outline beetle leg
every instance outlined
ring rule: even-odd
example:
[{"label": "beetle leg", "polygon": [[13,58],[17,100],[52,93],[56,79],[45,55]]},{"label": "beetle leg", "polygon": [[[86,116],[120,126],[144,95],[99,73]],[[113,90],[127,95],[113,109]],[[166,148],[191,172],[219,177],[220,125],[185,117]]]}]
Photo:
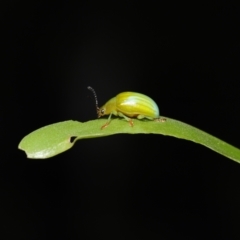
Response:
[{"label": "beetle leg", "polygon": [[140,119],[147,118],[147,117],[143,115],[139,115],[138,114],[137,119]]},{"label": "beetle leg", "polygon": [[101,130],[107,127],[110,123],[111,118],[112,114],[113,113],[111,113],[108,118],[107,122],[101,127]]},{"label": "beetle leg", "polygon": [[101,130],[105,128],[109,125],[109,122],[106,122],[101,128]]},{"label": "beetle leg", "polygon": [[165,118],[160,117],[153,120],[156,122],[166,122],[168,120]]},{"label": "beetle leg", "polygon": [[164,122],[168,119],[160,117],[153,119],[155,118],[145,116],[143,115],[138,115],[137,118],[140,119],[146,118],[147,119],[152,120],[156,122]]},{"label": "beetle leg", "polygon": [[130,118],[128,122],[129,122],[130,126],[133,127],[133,120]]},{"label": "beetle leg", "polygon": [[131,127],[133,127],[134,123],[133,125],[133,120],[130,118],[129,118],[122,113],[120,112],[119,111],[118,116],[122,117],[127,121],[128,121]]}]

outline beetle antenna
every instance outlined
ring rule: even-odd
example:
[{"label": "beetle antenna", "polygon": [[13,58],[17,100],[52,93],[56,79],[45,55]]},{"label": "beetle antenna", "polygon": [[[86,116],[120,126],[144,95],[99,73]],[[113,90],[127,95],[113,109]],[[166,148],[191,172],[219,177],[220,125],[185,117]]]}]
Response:
[{"label": "beetle antenna", "polygon": [[98,115],[98,110],[99,110],[97,96],[95,90],[90,86],[86,87],[88,88],[88,90],[92,91],[92,92],[94,96],[96,105],[97,113]]}]

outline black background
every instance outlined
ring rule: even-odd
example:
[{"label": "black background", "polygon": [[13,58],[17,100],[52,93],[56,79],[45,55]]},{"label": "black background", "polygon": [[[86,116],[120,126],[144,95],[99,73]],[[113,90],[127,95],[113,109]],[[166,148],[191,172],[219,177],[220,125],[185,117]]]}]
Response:
[{"label": "black background", "polygon": [[151,135],[118,135],[106,138],[79,141],[73,149],[55,157],[44,161],[26,159],[25,153],[17,149],[18,144],[25,135],[38,128],[53,123],[70,119],[84,121],[96,118],[94,102],[91,93],[86,89],[89,85],[95,88],[101,105],[118,93],[129,90],[143,93],[150,96],[158,103],[161,114],[190,124],[208,132],[240,148],[239,133],[239,64],[240,44],[238,36],[240,23],[237,6],[218,1],[213,4],[205,4],[199,1],[191,5],[181,2],[177,4],[149,1],[142,3],[138,1],[104,2],[80,1],[76,3],[58,3],[39,1],[28,2],[10,1],[1,6],[2,71],[0,93],[1,152],[0,157],[0,239],[202,239],[207,237],[213,239],[239,239],[240,199],[240,165],[202,146],[189,142],[168,137]]}]

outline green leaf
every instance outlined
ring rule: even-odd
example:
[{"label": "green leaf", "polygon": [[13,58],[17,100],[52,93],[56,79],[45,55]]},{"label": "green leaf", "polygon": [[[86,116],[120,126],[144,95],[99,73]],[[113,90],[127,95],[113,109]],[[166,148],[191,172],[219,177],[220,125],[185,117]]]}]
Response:
[{"label": "green leaf", "polygon": [[18,147],[22,150],[26,152],[28,158],[41,159],[52,157],[71,148],[78,139],[102,137],[117,134],[127,133],[128,134],[160,134],[179,138],[192,141],[203,145],[239,163],[240,163],[240,150],[221,140],[203,131],[184,123],[170,118],[166,118],[166,121],[158,122],[155,121],[141,120],[134,119],[134,126],[132,127],[123,119],[116,118],[111,120],[111,123],[105,128],[101,130],[101,127],[106,123],[106,119],[99,119],[83,123],[70,120],[49,125],[41,128],[31,133],[23,138]]}]

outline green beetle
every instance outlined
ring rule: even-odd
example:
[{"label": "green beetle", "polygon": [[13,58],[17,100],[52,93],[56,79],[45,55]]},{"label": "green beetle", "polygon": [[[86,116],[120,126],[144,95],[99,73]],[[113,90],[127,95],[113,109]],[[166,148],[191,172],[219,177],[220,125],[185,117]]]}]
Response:
[{"label": "green beetle", "polygon": [[94,89],[89,86],[88,89],[92,91],[94,95],[96,103],[97,111],[98,118],[99,118],[105,115],[109,115],[107,123],[100,128],[102,129],[108,126],[112,115],[122,117],[129,122],[132,127],[133,125],[132,117],[133,118],[141,119],[146,118],[150,120],[159,120],[159,109],[156,103],[149,97],[143,94],[134,92],[124,92],[119,94],[111,99],[107,102],[100,108],[98,107],[98,103],[96,94]]}]

